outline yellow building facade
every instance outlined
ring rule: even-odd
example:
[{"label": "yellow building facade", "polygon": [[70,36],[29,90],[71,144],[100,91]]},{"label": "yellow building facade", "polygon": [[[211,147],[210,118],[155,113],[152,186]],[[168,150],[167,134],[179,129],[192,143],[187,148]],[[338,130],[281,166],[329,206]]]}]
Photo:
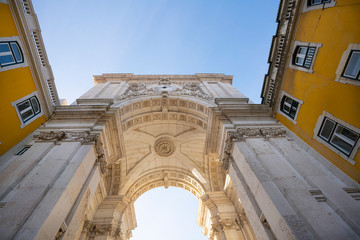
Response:
[{"label": "yellow building facade", "polygon": [[[263,103],[270,104],[273,108],[273,114],[279,121],[333,164],[356,181],[360,182],[360,155],[359,151],[360,121],[360,80],[359,76],[360,60],[360,1],[350,0],[337,1],[331,0],[313,0],[309,1],[292,1],[297,14],[286,18],[288,5],[283,0],[279,8],[277,33],[274,37],[269,60],[270,65],[268,73],[265,77],[262,95]],[[281,15],[286,16],[280,20]]]},{"label": "yellow building facade", "polygon": [[28,136],[49,118],[53,111],[54,106],[59,102],[51,70],[42,41],[39,26],[30,1],[0,1],[0,8],[0,107],[1,111],[0,122],[0,156],[8,151],[12,154],[21,154],[27,150],[27,146],[21,142],[23,139]]}]

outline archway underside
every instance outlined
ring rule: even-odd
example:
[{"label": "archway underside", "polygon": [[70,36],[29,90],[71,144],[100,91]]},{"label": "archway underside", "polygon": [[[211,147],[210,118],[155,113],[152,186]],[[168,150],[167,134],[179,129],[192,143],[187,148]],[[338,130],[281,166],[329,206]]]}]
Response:
[{"label": "archway underside", "polygon": [[159,187],[176,187],[184,189],[193,194],[199,201],[199,207],[197,221],[198,225],[202,227],[202,232],[211,239],[221,240],[230,239],[244,239],[243,224],[239,217],[240,213],[232,201],[238,197],[228,196],[224,188],[226,172],[221,168],[221,163],[216,152],[211,153],[209,149],[209,138],[212,128],[211,105],[203,101],[197,102],[193,99],[188,99],[179,97],[173,98],[163,96],[159,98],[144,99],[140,101],[130,101],[114,104],[119,110],[115,113],[118,122],[117,126],[121,126],[119,145],[122,153],[120,157],[108,165],[109,172],[106,179],[109,194],[98,207],[93,222],[102,222],[105,216],[124,239],[130,239],[131,231],[137,226],[135,214],[134,203],[141,195],[150,190]]}]

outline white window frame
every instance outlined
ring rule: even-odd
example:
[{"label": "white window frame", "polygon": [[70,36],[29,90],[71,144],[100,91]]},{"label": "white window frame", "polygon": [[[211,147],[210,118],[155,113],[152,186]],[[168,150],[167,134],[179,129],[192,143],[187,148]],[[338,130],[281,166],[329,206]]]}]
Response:
[{"label": "white window frame", "polygon": [[[289,68],[290,68],[306,72],[311,73],[315,72],[313,70],[314,63],[320,47],[322,47],[322,43],[311,43],[307,42],[295,41],[292,48],[291,55],[291,59],[289,62]],[[311,64],[309,68],[304,67],[293,64],[294,54],[295,54],[295,50],[297,50],[297,47],[314,47],[316,48],[313,56]]]},{"label": "white window frame", "polygon": [[[277,112],[281,115],[285,117],[296,125],[297,123],[297,121],[296,121],[301,105],[305,104],[303,102],[303,101],[289,94],[284,91],[283,90],[280,96],[278,110]],[[281,110],[282,106],[282,100],[284,96],[285,96],[294,100],[298,102],[298,106],[296,111],[294,119],[293,119]]]},{"label": "white window frame", "polygon": [[[314,134],[313,138],[321,143],[333,151],[351,164],[354,165],[355,163],[354,158],[358,151],[360,147],[360,140],[357,140],[357,141],[354,146],[352,151],[349,156],[348,156],[338,149],[322,138],[318,136],[319,133],[321,129],[323,123],[325,119],[326,118],[346,127],[360,135],[360,129],[349,124],[327,112],[324,111],[319,117],[317,121],[316,125],[314,129]],[[333,135],[329,136],[333,138]]]},{"label": "white window frame", "polygon": [[[15,109],[21,124],[20,127],[21,128],[23,128],[38,118],[44,115],[43,108],[42,110],[42,105],[36,91],[35,91],[30,94],[26,96],[11,103],[11,104]],[[17,107],[17,104],[30,99],[30,98],[35,97],[38,99],[40,107],[40,112],[32,117],[28,120],[25,122],[23,122],[21,115]]]},{"label": "white window frame", "polygon": [[23,62],[22,63],[18,63],[7,66],[0,67],[0,72],[1,72],[5,71],[22,67],[27,67],[28,65],[26,56],[23,45],[22,44],[18,36],[15,36],[11,37],[0,37],[0,42],[17,42],[18,45],[22,54],[23,60]]},{"label": "white window frame", "polygon": [[306,0],[304,1],[303,12],[307,12],[313,10],[326,8],[333,7],[336,5],[336,0],[332,0],[328,3],[323,3],[321,4],[308,6],[308,0]]},{"label": "white window frame", "polygon": [[335,81],[340,82],[345,84],[349,84],[357,86],[360,86],[360,81],[358,80],[347,78],[343,77],[342,75],[344,71],[351,53],[354,50],[360,50],[360,44],[356,44],[352,43],[353,44],[349,44],[347,49],[343,53],[337,68],[336,72],[336,76]]}]

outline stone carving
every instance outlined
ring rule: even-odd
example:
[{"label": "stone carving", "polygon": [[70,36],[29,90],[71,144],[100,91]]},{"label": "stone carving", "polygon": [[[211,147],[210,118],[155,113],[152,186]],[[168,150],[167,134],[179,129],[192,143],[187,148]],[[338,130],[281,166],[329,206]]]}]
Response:
[{"label": "stone carving", "polygon": [[51,131],[49,132],[38,132],[38,133],[34,135],[34,139],[38,141],[51,141],[56,143],[54,144],[59,144],[62,142],[74,142],[79,141],[84,144],[90,144],[95,143],[95,148],[97,156],[97,158],[96,163],[100,165],[100,168],[102,173],[106,173],[107,169],[106,167],[107,163],[106,163],[104,151],[102,142],[100,140],[98,135],[90,134],[90,132],[88,131],[79,132],[65,131],[53,132],[55,131]]},{"label": "stone carving", "polygon": [[102,142],[100,140],[98,136],[95,141],[95,148],[97,156],[97,158],[96,163],[99,164],[101,172],[104,174],[107,172],[107,163],[105,159],[105,156]]},{"label": "stone carving", "polygon": [[285,135],[286,131],[285,129],[281,128],[260,128],[261,135],[264,136],[265,139],[268,139],[270,137],[281,137]]},{"label": "stone carving", "polygon": [[248,224],[248,219],[245,213],[246,212],[242,212],[239,216],[240,221],[240,225],[243,225]]},{"label": "stone carving", "polygon": [[82,233],[86,235],[87,236],[89,236],[93,231],[95,226],[93,225],[91,221],[87,220],[84,223],[82,231]]},{"label": "stone carving", "polygon": [[240,128],[235,132],[228,132],[228,135],[225,141],[224,153],[223,156],[222,163],[223,163],[222,167],[224,170],[228,170],[230,165],[230,162],[233,161],[232,155],[233,143],[235,141],[243,141],[245,138],[250,137],[263,137],[266,141],[270,137],[282,137],[284,136],[286,132],[283,128],[277,127],[275,128]]},{"label": "stone carving", "polygon": [[95,234],[98,235],[105,235],[110,236],[111,234],[112,228],[112,224],[95,224],[94,229]]},{"label": "stone carving", "polygon": [[239,220],[235,218],[224,218],[226,219],[221,219],[221,224],[224,230],[235,229],[240,229],[240,227]]},{"label": "stone carving", "polygon": [[80,141],[83,143],[90,143],[95,141],[97,137],[96,135],[91,135],[89,131],[78,132],[66,131],[67,132],[63,131],[55,132],[52,131],[48,132],[38,132],[38,133],[34,135],[34,139],[40,141],[54,141],[56,144],[62,141],[66,142],[67,140],[68,142],[75,141]]},{"label": "stone carving", "polygon": [[195,82],[172,82],[168,79],[161,79],[157,82],[142,82],[130,83],[128,88],[121,96],[117,96],[113,99],[116,101],[120,101],[126,99],[143,95],[159,95],[166,94],[178,96],[192,96],[204,99],[209,101],[213,101],[214,99],[213,97],[205,93],[201,88],[199,83]]},{"label": "stone carving", "polygon": [[82,232],[87,236],[107,236],[111,237],[115,240],[121,240],[121,229],[115,225],[113,224],[95,224],[90,221],[85,221],[84,223]]},{"label": "stone carving", "polygon": [[232,153],[233,145],[233,141],[236,137],[237,139],[237,134],[234,132],[229,132],[227,137],[225,141],[225,144],[223,157],[222,161],[223,163],[222,167],[224,170],[228,170],[230,165],[230,162],[233,161]]},{"label": "stone carving", "polygon": [[176,147],[173,141],[167,138],[161,138],[157,140],[156,141],[154,145],[155,152],[160,156],[165,157],[171,156],[175,151]]}]

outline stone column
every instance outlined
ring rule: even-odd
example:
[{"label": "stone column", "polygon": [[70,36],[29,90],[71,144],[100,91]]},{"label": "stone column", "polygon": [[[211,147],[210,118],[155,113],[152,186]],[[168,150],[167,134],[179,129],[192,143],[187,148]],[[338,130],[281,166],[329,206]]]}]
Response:
[{"label": "stone column", "polygon": [[[88,135],[84,133],[48,132],[40,132],[34,136],[35,138],[34,145],[17,160],[8,167],[17,166],[16,177],[7,179],[12,182],[4,198],[7,203],[3,208],[0,215],[1,225],[0,238],[5,239],[52,239],[59,233],[59,229],[63,224],[73,207],[81,190],[92,170],[96,159],[95,152],[91,144],[91,140],[87,138]],[[27,159],[31,162],[21,161]]]},{"label": "stone column", "polygon": [[84,224],[84,232],[88,237],[88,239],[101,240],[123,240],[123,234],[121,230],[122,217],[129,203],[129,199],[125,197],[117,196],[108,196],[99,206],[95,214],[93,221]]},{"label": "stone column", "polygon": [[[250,222],[257,237],[265,239],[270,239],[274,237],[278,239],[355,239],[359,237],[359,224],[352,221],[359,217],[360,209],[358,203],[344,192],[339,190],[347,185],[333,175],[311,155],[297,145],[293,140],[286,137],[282,128],[253,128],[251,129],[238,129],[236,133],[229,135],[232,139],[233,148],[228,146],[226,149],[231,151],[227,153],[228,158],[224,159],[225,167],[229,166],[227,169]],[[331,189],[336,189],[336,195],[326,191],[331,183]],[[340,204],[340,199],[345,204]]]},{"label": "stone column", "polygon": [[205,194],[201,199],[205,205],[209,210],[211,214],[211,219],[212,223],[210,237],[214,239],[215,235],[217,240],[230,240],[234,239],[238,240],[245,239],[241,231],[241,223],[234,206],[230,199],[226,195],[223,191],[218,191]]}]

